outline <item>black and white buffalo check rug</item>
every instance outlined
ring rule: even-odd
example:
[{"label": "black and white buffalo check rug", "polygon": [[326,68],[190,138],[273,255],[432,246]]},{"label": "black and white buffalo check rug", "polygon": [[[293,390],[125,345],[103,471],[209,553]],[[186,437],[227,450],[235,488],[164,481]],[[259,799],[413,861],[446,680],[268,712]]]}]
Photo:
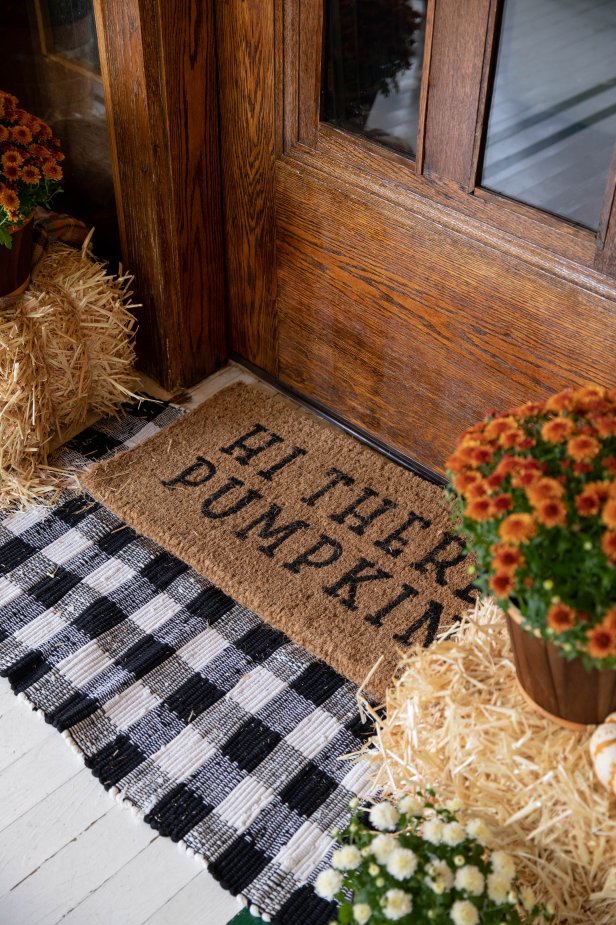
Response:
[{"label": "black and white buffalo check rug", "polygon": [[[0,514],[0,673],[8,678],[14,691],[66,737],[107,791],[135,808],[151,826],[200,858],[223,886],[249,904],[252,912],[281,925],[325,925],[335,914],[333,906],[315,895],[312,884],[329,859],[332,827],[344,824],[349,799],[368,792],[368,765],[341,761],[340,756],[357,750],[366,738],[355,700],[356,687],[156,544],[138,534],[88,496],[67,492],[52,509],[34,505],[25,512]],[[176,419],[180,409],[146,401],[129,407],[122,418],[105,420],[83,432],[62,450],[62,464],[82,467],[140,443]]]}]

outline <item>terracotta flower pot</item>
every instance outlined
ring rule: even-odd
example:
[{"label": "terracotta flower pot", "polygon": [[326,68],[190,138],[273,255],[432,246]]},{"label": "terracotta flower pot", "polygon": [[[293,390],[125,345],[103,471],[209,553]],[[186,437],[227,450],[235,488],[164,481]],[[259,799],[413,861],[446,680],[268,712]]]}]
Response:
[{"label": "terracotta flower pot", "polygon": [[15,296],[19,295],[27,288],[30,278],[33,248],[33,219],[29,220],[17,230],[11,232],[12,242],[12,249],[0,245],[0,297]]},{"label": "terracotta flower pot", "polygon": [[610,669],[586,671],[580,659],[566,660],[557,646],[543,640],[539,634],[522,628],[520,612],[512,605],[506,615],[508,629],[513,651],[519,685],[524,696],[542,713],[560,725],[575,729],[582,729],[589,724],[599,724],[612,712],[616,711],[616,670]]}]

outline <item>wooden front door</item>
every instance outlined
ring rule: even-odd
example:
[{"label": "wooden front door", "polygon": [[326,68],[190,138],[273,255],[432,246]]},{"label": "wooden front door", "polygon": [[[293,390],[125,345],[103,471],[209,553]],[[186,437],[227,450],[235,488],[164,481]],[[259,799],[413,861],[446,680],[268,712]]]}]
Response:
[{"label": "wooden front door", "polygon": [[[354,133],[323,119],[323,99],[334,64],[324,56],[331,29],[332,4],[319,0],[217,0],[216,21],[229,338],[231,352],[404,455],[439,473],[459,431],[490,410],[545,396],[553,390],[591,380],[612,385],[616,350],[616,208],[614,204],[614,164],[605,166],[603,208],[594,228],[535,206],[532,190],[515,201],[506,185],[512,172],[501,157],[504,192],[482,186],[486,138],[503,33],[503,3],[487,0],[436,0],[414,5],[421,18],[422,68],[416,132],[410,155],[383,144],[383,137]],[[562,118],[565,107],[582,105],[576,96],[571,103],[557,102],[548,118]],[[556,127],[552,148],[571,135]],[[371,0],[385,15],[393,0]],[[603,81],[593,95],[610,92],[609,82]]]}]

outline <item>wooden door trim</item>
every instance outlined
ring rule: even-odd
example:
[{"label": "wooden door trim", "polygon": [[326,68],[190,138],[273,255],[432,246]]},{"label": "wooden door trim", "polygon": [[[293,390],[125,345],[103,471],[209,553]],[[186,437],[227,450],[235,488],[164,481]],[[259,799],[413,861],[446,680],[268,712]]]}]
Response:
[{"label": "wooden door trim", "polygon": [[276,12],[280,15],[280,5],[273,0],[221,0],[214,5],[218,54],[220,112],[224,115],[220,127],[221,156],[223,167],[224,229],[227,274],[227,304],[230,348],[273,375],[277,375],[278,351],[276,308],[275,175],[277,147],[287,134],[293,136],[292,107],[286,110],[281,99],[276,100],[276,90],[284,86],[280,75],[286,65],[275,49],[277,35]]},{"label": "wooden door trim", "polygon": [[143,0],[96,0],[94,5],[110,131],[110,143],[123,262],[135,276],[134,289],[139,303],[138,353],[141,367],[170,390],[196,383],[226,361],[225,294],[215,35],[211,5],[179,0],[172,5]]},{"label": "wooden door trim", "polygon": [[599,226],[595,262],[596,268],[616,276],[616,144],[615,142],[612,158]]},{"label": "wooden door trim", "polygon": [[486,31],[480,84],[477,105],[475,128],[467,181],[464,187],[467,193],[474,193],[478,183],[481,160],[487,126],[488,107],[490,98],[493,79],[497,47],[497,32],[499,27],[502,10],[501,0],[489,0],[486,21]]},{"label": "wooden door trim", "polygon": [[419,175],[423,174],[424,169],[427,111],[434,29],[434,13],[436,0],[428,0],[426,8],[426,22],[422,71],[420,90],[418,126],[415,159],[415,172]]},{"label": "wooden door trim", "polygon": [[[446,177],[466,192],[472,171],[477,119],[483,87],[483,72],[492,0],[440,0],[435,4],[425,131],[425,148],[423,172],[431,176]],[[456,131],[452,133],[451,126],[456,124]]]},{"label": "wooden door trim", "polygon": [[383,153],[381,147],[361,138],[352,137],[330,126],[321,124],[317,150],[297,144],[282,158],[282,162],[311,173],[329,185],[333,184],[354,199],[368,201],[376,197],[399,208],[404,222],[404,212],[409,212],[512,255],[530,265],[610,299],[616,299],[616,281],[588,267],[585,257],[594,252],[594,235],[570,225],[574,232],[581,231],[582,235],[566,241],[568,253],[562,257],[562,239],[560,223],[555,220],[556,228],[541,224],[534,228],[534,239],[501,229],[493,220],[493,211],[499,211],[499,196],[481,198],[467,195],[468,205],[463,211],[447,182],[433,178],[419,178],[396,162],[405,159],[393,152]]}]

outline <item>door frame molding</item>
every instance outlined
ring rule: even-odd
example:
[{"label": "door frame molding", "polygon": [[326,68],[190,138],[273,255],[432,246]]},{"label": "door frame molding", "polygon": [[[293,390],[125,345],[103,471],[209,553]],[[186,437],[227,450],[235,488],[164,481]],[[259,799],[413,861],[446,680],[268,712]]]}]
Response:
[{"label": "door frame molding", "polygon": [[135,299],[139,302],[137,343],[140,366],[170,391],[196,383],[219,367],[227,358],[224,255],[215,27],[213,4],[177,0],[172,4],[146,0],[93,0],[110,134],[110,144],[123,263],[134,276]]}]

